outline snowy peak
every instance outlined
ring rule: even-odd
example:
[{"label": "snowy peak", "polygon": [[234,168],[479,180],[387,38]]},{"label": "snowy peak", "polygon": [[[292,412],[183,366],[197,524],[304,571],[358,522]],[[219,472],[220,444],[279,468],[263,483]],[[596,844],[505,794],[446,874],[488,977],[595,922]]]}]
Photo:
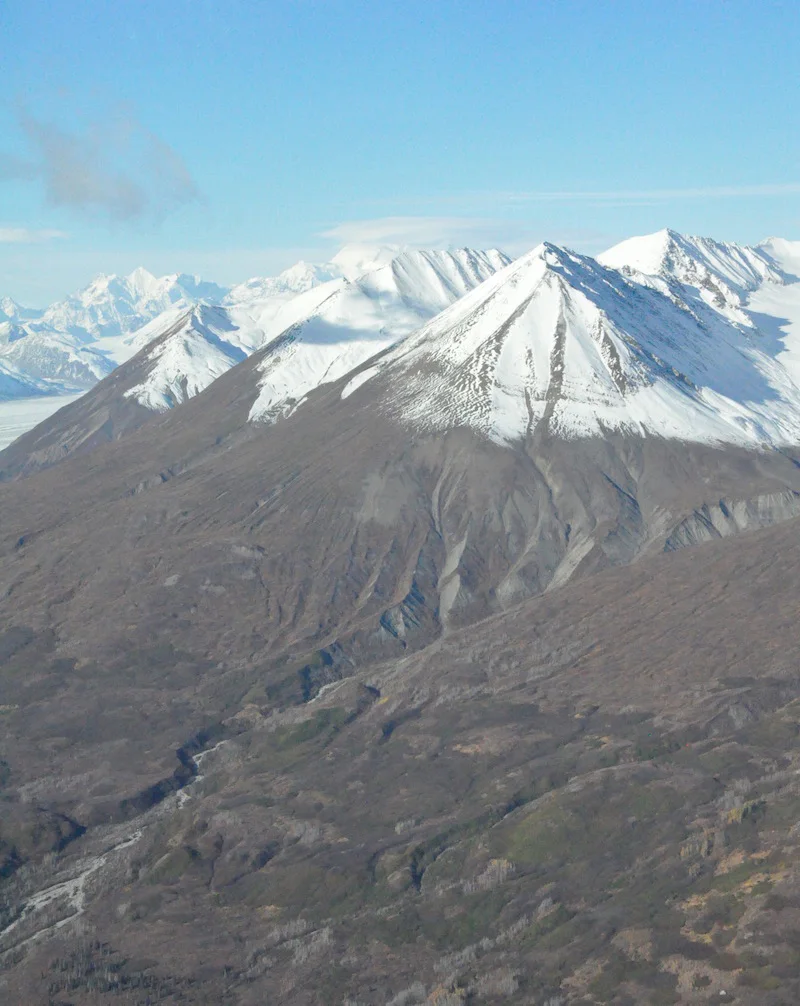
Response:
[{"label": "snowy peak", "polygon": [[28,321],[40,317],[42,312],[23,307],[10,297],[7,296],[0,298],[0,322],[5,322],[9,321],[20,322]]},{"label": "snowy peak", "polygon": [[137,268],[129,276],[99,275],[83,290],[49,307],[35,327],[41,330],[47,328],[72,335],[85,341],[116,337],[131,333],[173,305],[189,306],[201,300],[220,301],[228,291],[214,284],[201,281],[198,277],[175,274],[158,278],[143,268]]},{"label": "snowy peak", "polygon": [[158,290],[159,282],[155,276],[147,270],[142,267],[138,267],[124,279],[124,284],[129,290],[140,298],[149,298]]},{"label": "snowy peak", "polygon": [[17,329],[5,345],[0,345],[0,360],[12,364],[25,374],[44,383],[52,382],[51,394],[85,390],[94,385],[114,369],[114,363],[101,353],[89,346],[78,345],[68,337],[52,333],[28,332]]},{"label": "snowy peak", "polygon": [[165,313],[138,334],[134,343],[142,348],[141,354],[128,363],[129,370],[140,367],[144,375],[125,392],[125,397],[132,399],[152,411],[163,412],[198,394],[229,369],[246,358],[253,349],[249,332],[241,328],[226,309],[220,306],[198,305],[188,311],[178,308]]},{"label": "snowy peak", "polygon": [[784,282],[784,272],[758,248],[716,241],[708,238],[682,235],[672,230],[666,229],[650,235],[628,239],[613,247],[597,258],[601,263],[615,268],[671,278],[689,286],[702,286],[714,281],[722,283],[741,297],[756,289],[765,281]]},{"label": "snowy peak", "polygon": [[[378,264],[387,249],[372,258],[369,270],[351,279],[342,276],[295,298],[267,325],[261,317],[265,330],[276,334],[258,353],[259,392],[250,414],[252,420],[273,421],[290,413],[316,386],[336,380],[391,344],[409,334],[509,263],[507,258],[497,251],[406,251],[392,256],[385,264]],[[349,248],[344,258],[351,264],[366,261]]]},{"label": "snowy peak", "polygon": [[15,319],[19,317],[20,306],[11,297],[4,297],[0,299],[0,320],[7,321]]},{"label": "snowy peak", "polygon": [[434,431],[467,425],[502,443],[547,432],[569,438],[601,435],[613,429],[687,440],[757,445],[800,441],[800,378],[781,361],[784,342],[710,311],[702,315],[667,287],[640,283],[593,259],[544,243],[499,272],[383,356],[372,368],[356,375],[343,391],[344,398],[380,378],[380,395],[389,410],[413,427]]}]

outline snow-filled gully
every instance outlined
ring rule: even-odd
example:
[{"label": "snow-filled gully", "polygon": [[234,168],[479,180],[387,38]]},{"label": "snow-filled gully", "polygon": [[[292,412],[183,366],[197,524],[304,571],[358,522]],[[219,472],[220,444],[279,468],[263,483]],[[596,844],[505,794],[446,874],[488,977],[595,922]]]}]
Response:
[{"label": "snow-filled gully", "polygon": [[0,958],[13,950],[18,950],[47,934],[57,931],[78,918],[84,913],[86,905],[86,886],[89,879],[99,872],[116,854],[136,844],[144,833],[137,829],[101,855],[88,857],[75,864],[77,875],[34,893],[24,904],[18,916],[0,932],[0,942],[6,943],[7,937],[33,916],[53,905],[63,901],[64,910],[69,913],[56,922],[45,926],[18,942],[0,947]]}]

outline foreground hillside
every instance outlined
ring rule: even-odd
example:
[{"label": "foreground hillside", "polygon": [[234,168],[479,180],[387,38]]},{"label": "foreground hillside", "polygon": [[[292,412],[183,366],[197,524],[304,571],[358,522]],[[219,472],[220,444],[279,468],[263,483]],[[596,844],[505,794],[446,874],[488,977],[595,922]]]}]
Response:
[{"label": "foreground hillside", "polygon": [[[798,682],[794,603],[800,559],[795,522],[757,534],[675,553],[590,578],[450,636],[415,656],[358,669],[305,705],[280,708],[268,668],[217,676],[182,653],[143,649],[110,665],[59,659],[53,638],[18,627],[3,635],[7,755],[3,948],[8,1001],[257,1003],[682,1002],[790,1003],[798,996]],[[82,801],[80,820],[53,816],[56,777],[62,800]],[[10,848],[34,861],[14,871]]]}]

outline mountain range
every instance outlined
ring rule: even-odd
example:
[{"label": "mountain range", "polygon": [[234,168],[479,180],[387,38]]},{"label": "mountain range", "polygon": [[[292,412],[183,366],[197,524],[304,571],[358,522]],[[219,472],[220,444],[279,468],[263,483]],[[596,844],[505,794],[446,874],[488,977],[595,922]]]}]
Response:
[{"label": "mountain range", "polygon": [[[458,400],[457,382],[464,379],[467,400],[473,383],[493,383],[492,413],[468,421],[501,438],[519,436],[549,410],[548,422],[571,437],[602,428],[634,428],[664,435],[751,444],[792,442],[798,423],[794,332],[800,312],[796,272],[800,259],[796,244],[774,239],[752,248],[664,232],[623,242],[595,260],[546,244],[518,260],[506,275],[510,260],[498,252],[422,252],[348,247],[324,267],[299,263],[273,279],[255,279],[229,290],[185,276],[154,277],[141,268],[127,277],[99,277],[87,289],[33,317],[6,298],[0,334],[6,397],[80,391],[134,357],[124,397],[150,411],[162,411],[195,394],[247,356],[259,351],[259,391],[250,418],[263,421],[286,415],[320,382],[333,380],[417,329],[418,352],[409,342],[377,367],[408,365],[421,372],[435,359],[434,391],[401,379],[419,411],[427,394],[437,395],[426,421],[447,423],[476,404]],[[471,332],[449,364],[444,359],[454,326]],[[481,289],[448,314],[444,312],[477,286]],[[480,285],[499,272],[493,284]]]},{"label": "mountain range", "polygon": [[[125,309],[88,294],[69,338],[109,362],[108,374],[0,453],[0,709],[4,731],[0,743],[0,989],[15,1002],[384,1004],[738,1003],[748,1006],[797,1002],[800,814],[796,603],[800,506],[800,243],[772,239],[752,248],[667,231],[623,242],[594,259],[546,242],[512,262],[500,252],[347,249],[326,266],[304,265],[224,291],[178,277],[93,284],[153,312],[128,332]],[[9,347],[43,334],[8,305]]]}]

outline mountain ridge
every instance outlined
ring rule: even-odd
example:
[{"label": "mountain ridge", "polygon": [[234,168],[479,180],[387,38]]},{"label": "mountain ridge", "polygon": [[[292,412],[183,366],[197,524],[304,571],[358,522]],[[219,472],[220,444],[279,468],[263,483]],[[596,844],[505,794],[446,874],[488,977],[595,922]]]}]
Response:
[{"label": "mountain ridge", "polygon": [[413,425],[443,429],[454,423],[469,425],[501,440],[528,436],[540,424],[551,425],[556,434],[569,437],[598,435],[605,429],[623,429],[678,439],[757,446],[793,444],[800,438],[800,377],[785,344],[792,337],[775,322],[771,330],[759,327],[742,306],[734,315],[727,306],[698,300],[686,282],[666,285],[646,274],[624,274],[591,258],[544,243],[456,303],[375,363],[371,375],[355,378],[359,386],[385,372],[387,406]]},{"label": "mountain ridge", "polygon": [[[163,410],[200,391],[246,355],[257,354],[258,379],[249,419],[269,423],[292,412],[319,384],[358,370],[345,395],[389,368],[394,376],[385,407],[432,428],[465,423],[499,439],[526,436],[542,423],[563,436],[595,435],[603,429],[626,429],[652,435],[755,446],[792,444],[800,431],[800,281],[789,268],[796,250],[794,243],[772,239],[754,248],[666,231],[627,240],[594,259],[545,242],[513,263],[499,252],[398,250],[394,248],[346,248],[325,267],[299,263],[274,279],[252,280],[227,293],[213,309],[220,330],[175,329],[176,318],[192,306],[184,298],[124,339],[126,359],[154,338],[159,361],[125,395],[151,411]],[[35,373],[42,380],[82,376],[84,388],[114,364],[102,341],[74,348],[62,337],[19,336],[15,329],[2,351],[12,362],[47,359]],[[182,277],[155,278],[142,269],[125,281],[147,298]],[[463,330],[483,333],[465,358]],[[173,342],[168,349],[160,337],[169,329]],[[450,363],[442,346],[453,341]],[[362,364],[378,356],[368,374]]]}]

